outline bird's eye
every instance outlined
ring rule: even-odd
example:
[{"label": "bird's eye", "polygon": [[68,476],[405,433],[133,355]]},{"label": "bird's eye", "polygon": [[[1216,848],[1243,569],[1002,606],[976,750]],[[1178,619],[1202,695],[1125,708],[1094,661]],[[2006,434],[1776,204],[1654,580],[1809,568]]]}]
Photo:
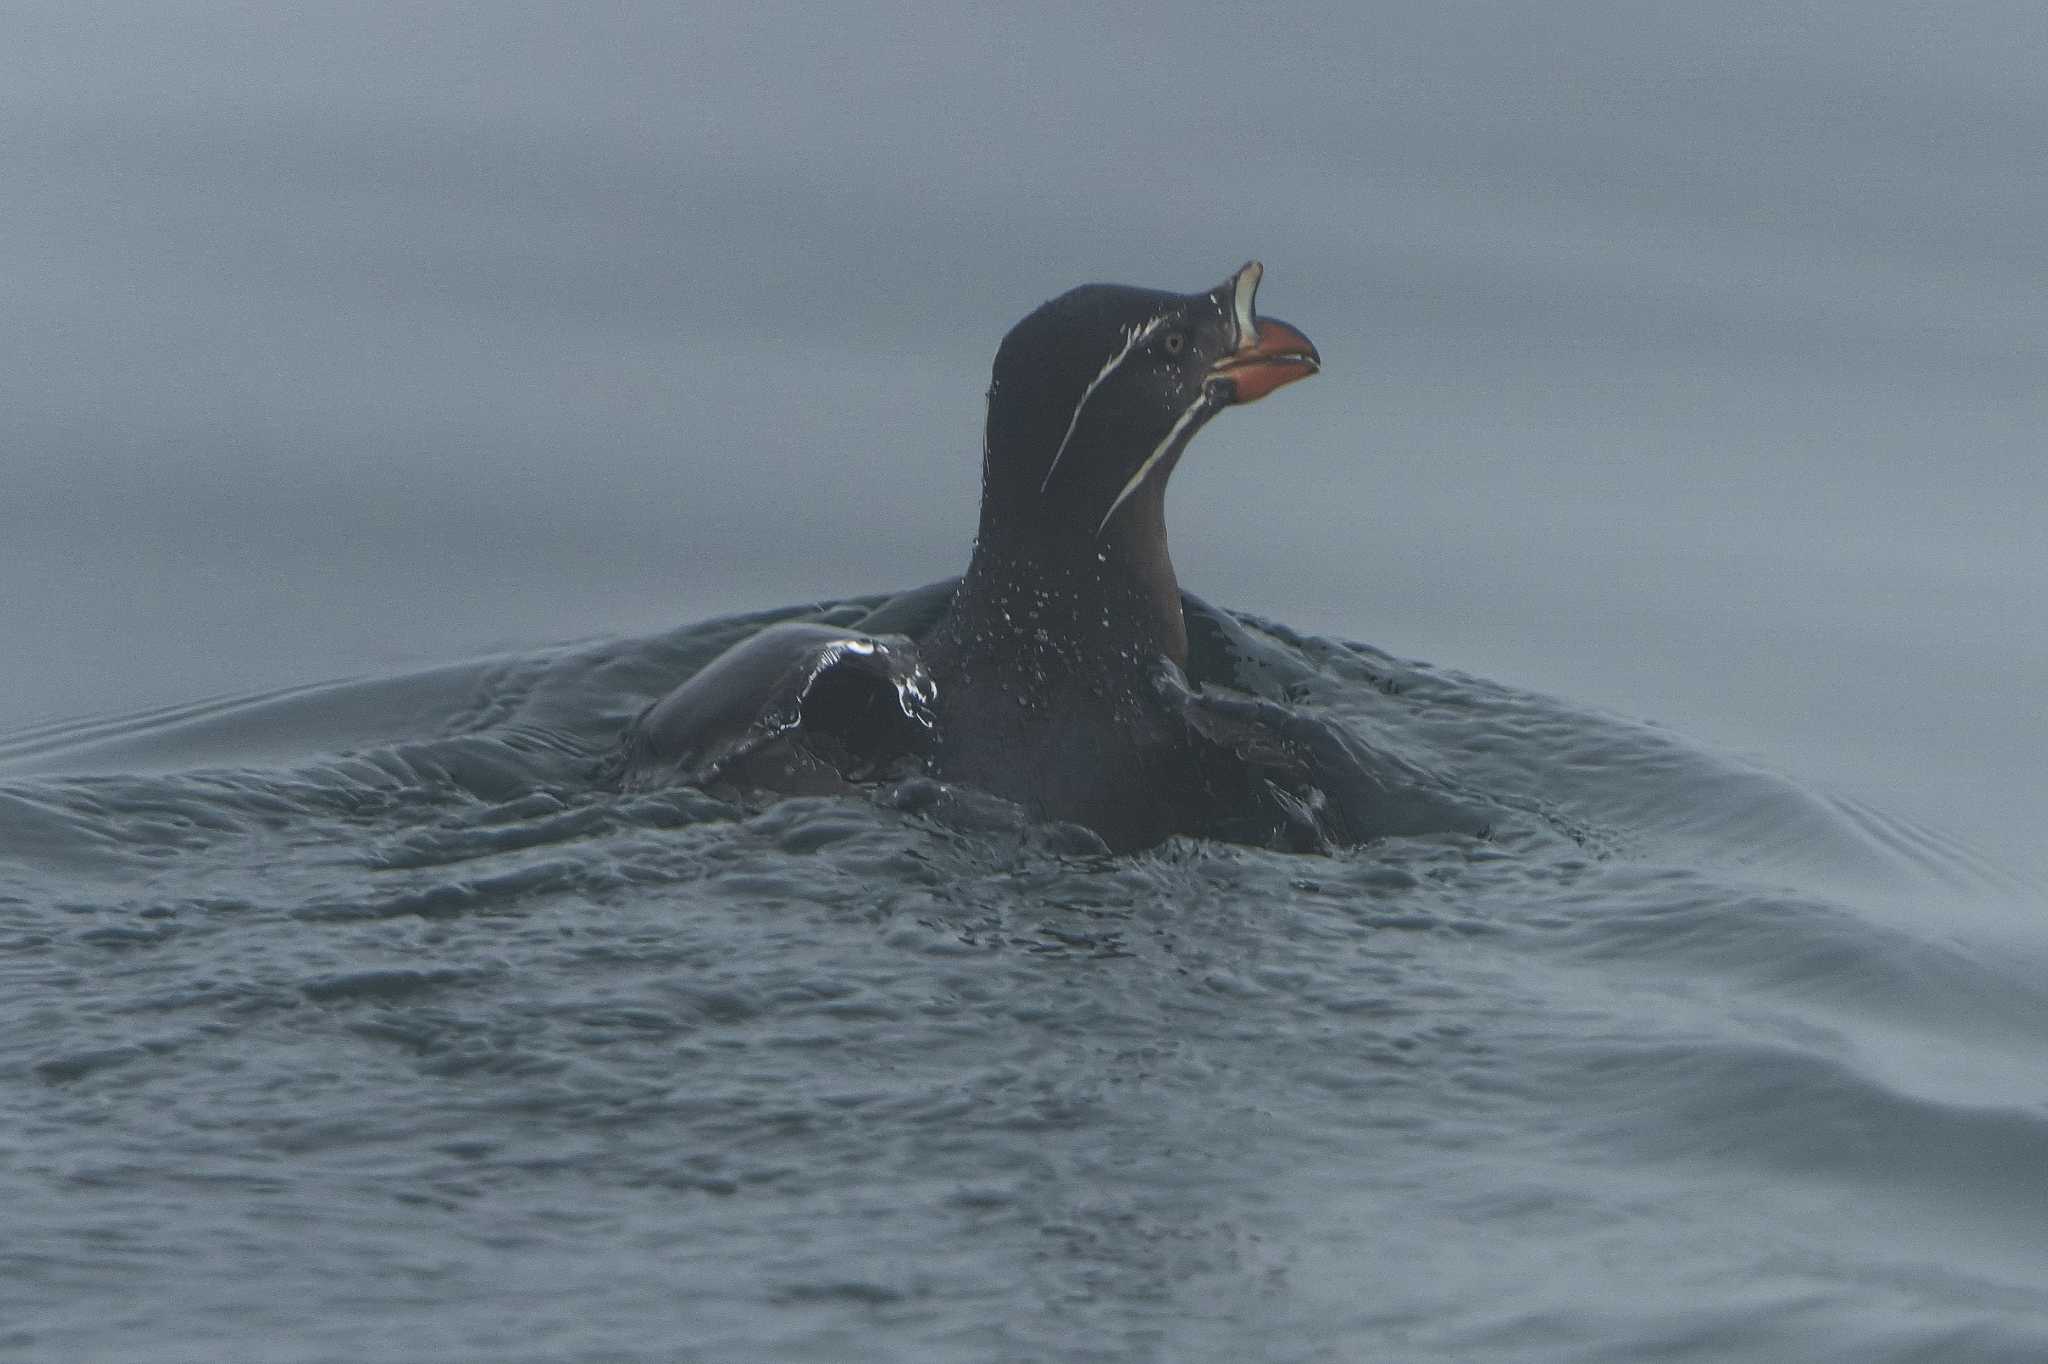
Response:
[{"label": "bird's eye", "polygon": [[1162,343],[1168,355],[1179,355],[1186,348],[1187,338],[1185,332],[1171,331],[1166,334]]}]

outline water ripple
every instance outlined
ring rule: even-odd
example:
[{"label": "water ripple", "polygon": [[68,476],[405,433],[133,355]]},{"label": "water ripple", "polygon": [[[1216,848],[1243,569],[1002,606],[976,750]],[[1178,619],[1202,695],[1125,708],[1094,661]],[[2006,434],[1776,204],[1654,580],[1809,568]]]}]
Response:
[{"label": "water ripple", "polygon": [[[2035,1174],[2048,1159],[2048,952],[2013,898],[2032,894],[1950,841],[1693,747],[1671,733],[1369,650],[1239,621],[1245,683],[1330,711],[1385,748],[1499,805],[1490,836],[1397,839],[1323,858],[1179,839],[1134,857],[930,785],[749,808],[685,789],[619,793],[595,778],[637,708],[750,628],[786,614],[21,733],[0,741],[0,1075],[14,1074],[0,1174],[12,1232],[0,1258],[0,1335],[28,1354],[91,1354],[108,1320],[172,1358],[219,1339],[425,1359],[535,1356],[505,1321],[600,1316],[660,1355],[681,1319],[709,1357],[1432,1359],[2039,1357],[2048,1326],[2036,1289],[2047,1224]],[[2008,896],[1998,938],[1955,909],[1970,895]],[[803,609],[851,620],[864,603]]]}]

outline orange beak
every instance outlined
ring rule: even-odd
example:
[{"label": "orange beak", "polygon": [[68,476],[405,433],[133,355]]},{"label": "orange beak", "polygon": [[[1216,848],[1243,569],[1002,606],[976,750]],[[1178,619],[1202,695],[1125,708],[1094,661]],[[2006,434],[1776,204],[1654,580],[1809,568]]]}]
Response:
[{"label": "orange beak", "polygon": [[1252,341],[1219,361],[1210,369],[1210,378],[1231,381],[1234,402],[1240,404],[1256,401],[1282,386],[1320,371],[1320,357],[1313,343],[1295,327],[1272,317],[1261,317],[1256,320],[1256,335]]}]

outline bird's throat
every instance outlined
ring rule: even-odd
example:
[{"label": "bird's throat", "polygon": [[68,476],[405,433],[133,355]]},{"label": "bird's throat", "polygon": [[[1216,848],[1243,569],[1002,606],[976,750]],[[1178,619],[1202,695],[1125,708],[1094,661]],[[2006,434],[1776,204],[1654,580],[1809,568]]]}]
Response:
[{"label": "bird's throat", "polygon": [[947,636],[974,652],[1031,667],[1145,678],[1161,655],[1186,663],[1187,636],[1179,589],[1161,525],[1145,526],[1143,509],[1120,533],[1062,543],[1008,543],[984,538],[978,545],[949,615]]}]

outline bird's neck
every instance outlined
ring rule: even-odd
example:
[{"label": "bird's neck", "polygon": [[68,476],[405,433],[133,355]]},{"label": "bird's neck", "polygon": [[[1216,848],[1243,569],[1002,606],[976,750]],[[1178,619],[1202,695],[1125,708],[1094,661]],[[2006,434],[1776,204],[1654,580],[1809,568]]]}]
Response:
[{"label": "bird's neck", "polygon": [[957,594],[944,633],[955,647],[992,658],[1102,673],[1146,675],[1161,654],[1185,664],[1187,639],[1179,588],[1167,548],[1161,498],[1140,496],[1118,511],[1116,520],[1100,534],[1038,526],[1019,529],[985,511],[974,554]]}]

